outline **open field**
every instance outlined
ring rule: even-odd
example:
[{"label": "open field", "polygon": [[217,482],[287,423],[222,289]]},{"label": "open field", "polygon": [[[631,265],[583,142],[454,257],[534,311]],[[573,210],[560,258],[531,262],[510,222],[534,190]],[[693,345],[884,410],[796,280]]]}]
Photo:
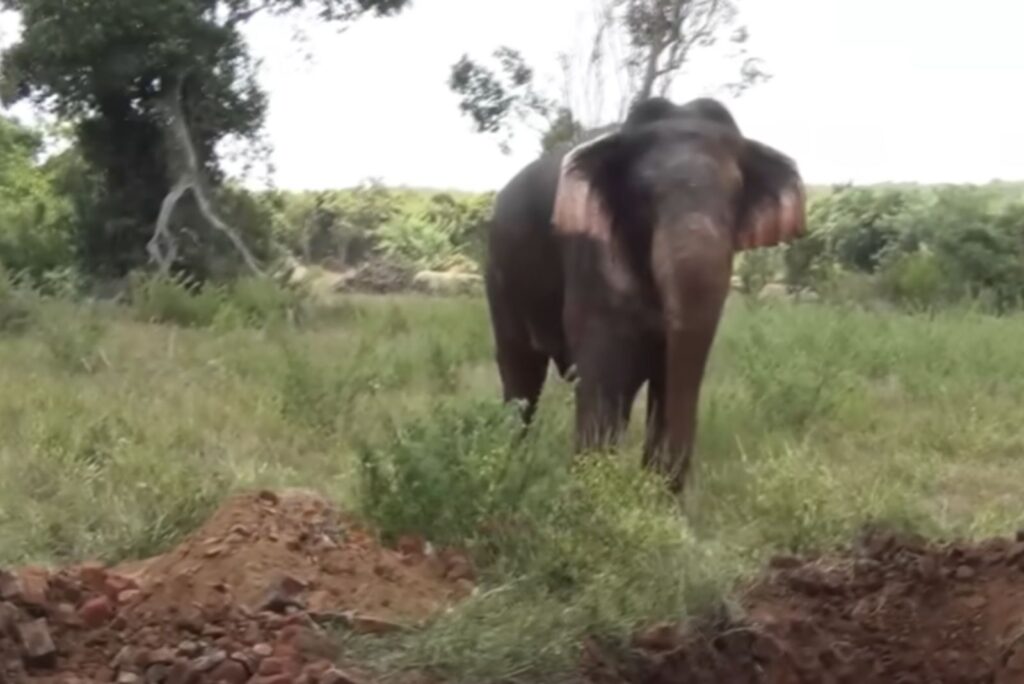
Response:
[{"label": "open field", "polygon": [[514,424],[500,405],[485,303],[478,299],[343,297],[319,306],[296,325],[281,321],[254,327],[238,316],[214,315],[210,326],[189,327],[142,322],[140,310],[25,296],[26,321],[6,326],[0,346],[0,565],[131,560],[167,550],[202,523],[230,493],[257,488],[309,487],[392,535],[418,532],[434,543],[465,547],[479,569],[480,592],[420,630],[387,639],[345,639],[349,648],[385,669],[406,665],[435,668],[453,681],[494,681],[503,677],[556,680],[577,668],[580,644],[589,636],[622,641],[644,625],[714,609],[774,554],[827,550],[850,543],[865,524],[874,522],[935,537],[1011,534],[1020,523],[1019,480],[1024,474],[1019,408],[1024,398],[1024,361],[1016,343],[1024,334],[1024,316],[989,317],[959,309],[922,317],[821,304],[761,304],[733,296],[713,355],[703,398],[696,477],[681,509],[638,469],[640,425],[636,422],[620,457],[590,459],[570,470],[571,389],[553,377],[546,390],[536,430],[522,443],[514,442]]}]

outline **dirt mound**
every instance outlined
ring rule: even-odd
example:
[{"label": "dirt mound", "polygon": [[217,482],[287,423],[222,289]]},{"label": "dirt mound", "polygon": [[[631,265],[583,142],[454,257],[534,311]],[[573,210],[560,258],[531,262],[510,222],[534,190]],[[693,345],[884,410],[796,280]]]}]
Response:
[{"label": "dirt mound", "polygon": [[439,554],[417,539],[404,539],[396,551],[379,546],[370,532],[308,492],[244,494],[230,499],[203,527],[166,555],[113,568],[91,563],[52,572],[38,567],[0,573],[0,684],[25,681],[115,681],[121,684],[201,684],[222,681],[232,684],[341,684],[358,680],[330,665],[337,658],[324,627],[337,625],[370,634],[402,629],[434,614],[472,591],[472,569],[466,557],[447,549]]},{"label": "dirt mound", "polygon": [[1024,540],[995,539],[976,546],[958,543],[931,546],[918,539],[878,533],[869,535],[848,557],[776,558],[768,574],[748,592],[743,601],[747,614],[742,623],[695,626],[686,629],[664,624],[638,635],[629,654],[613,660],[592,644],[587,650],[586,662],[589,681],[658,684],[671,682],[874,683],[980,683],[1007,684],[1024,682]]}]

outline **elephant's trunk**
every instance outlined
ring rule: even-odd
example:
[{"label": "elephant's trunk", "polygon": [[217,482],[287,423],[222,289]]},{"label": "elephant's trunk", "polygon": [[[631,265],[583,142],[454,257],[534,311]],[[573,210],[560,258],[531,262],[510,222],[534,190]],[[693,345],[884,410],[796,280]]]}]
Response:
[{"label": "elephant's trunk", "polygon": [[661,223],[655,230],[652,242],[653,273],[661,295],[666,339],[664,421],[665,432],[657,460],[660,470],[667,476],[674,491],[679,491],[684,486],[696,434],[697,412],[701,386],[707,361],[730,284],[733,252],[731,238],[728,228],[713,221],[704,213],[691,213],[680,219]]}]

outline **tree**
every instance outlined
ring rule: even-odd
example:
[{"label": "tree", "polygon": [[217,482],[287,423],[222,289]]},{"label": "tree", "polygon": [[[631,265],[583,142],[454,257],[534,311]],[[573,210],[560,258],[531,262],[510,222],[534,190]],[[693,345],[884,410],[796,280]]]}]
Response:
[{"label": "tree", "polygon": [[[698,51],[710,48],[725,39],[740,50],[731,57],[741,60],[739,80],[725,85],[734,95],[769,77],[758,59],[748,56],[745,46],[749,34],[745,27],[738,26],[736,0],[593,0],[594,26],[583,55],[563,53],[559,59],[563,80],[559,98],[542,94],[534,81],[534,72],[515,49],[502,47],[493,52],[493,64],[478,63],[465,54],[452,68],[449,86],[460,98],[460,110],[471,118],[478,133],[500,133],[502,148],[507,148],[513,125],[520,124],[542,129],[542,145],[546,150],[554,144],[576,140],[609,119],[621,120],[631,103],[657,95],[667,95],[678,76]],[[619,82],[614,111],[608,112],[605,83],[614,83],[619,75],[625,74],[624,82]]]},{"label": "tree", "polygon": [[62,118],[76,122],[76,141],[86,162],[102,174],[103,191],[81,225],[78,249],[89,270],[119,275],[150,260],[166,271],[176,262],[181,231],[211,229],[229,239],[251,269],[260,270],[244,241],[215,211],[210,191],[223,181],[216,153],[217,144],[230,137],[253,141],[258,136],[266,111],[266,95],[255,81],[255,69],[239,28],[259,13],[316,12],[321,19],[346,24],[368,13],[384,16],[399,12],[411,0],[94,0],[69,3],[64,0],[0,0],[0,7],[20,12],[24,30],[20,40],[3,52],[1,87],[5,105],[26,98]]},{"label": "tree", "polygon": [[40,133],[6,117],[0,117],[0,264],[9,272],[26,275],[37,281],[48,271],[67,266],[71,261],[67,231],[71,209],[66,199],[56,192],[52,172],[37,163],[44,142]]}]

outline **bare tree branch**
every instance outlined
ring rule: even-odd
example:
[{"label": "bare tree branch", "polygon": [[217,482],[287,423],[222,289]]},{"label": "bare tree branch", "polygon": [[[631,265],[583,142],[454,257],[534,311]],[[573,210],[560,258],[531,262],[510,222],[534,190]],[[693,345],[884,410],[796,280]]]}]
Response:
[{"label": "bare tree branch", "polygon": [[[153,235],[147,244],[147,249],[151,258],[156,264],[161,275],[167,275],[177,255],[177,241],[170,231],[169,224],[174,208],[191,186],[189,179],[183,177],[178,180],[162,202],[155,229]],[[166,245],[166,252],[161,244]]]},{"label": "bare tree branch", "polygon": [[[191,190],[202,215],[212,227],[225,234],[242,257],[249,269],[258,275],[263,273],[256,260],[236,231],[220,218],[213,208],[206,192],[201,169],[182,106],[183,74],[165,86],[159,105],[165,117],[165,135],[167,139],[172,175],[177,176],[177,180],[163,202],[154,233],[147,247],[151,257],[162,271],[168,270],[176,252],[176,243],[169,229],[169,221],[175,207],[185,193]],[[159,245],[161,240],[169,242],[169,255],[162,252]]]}]

